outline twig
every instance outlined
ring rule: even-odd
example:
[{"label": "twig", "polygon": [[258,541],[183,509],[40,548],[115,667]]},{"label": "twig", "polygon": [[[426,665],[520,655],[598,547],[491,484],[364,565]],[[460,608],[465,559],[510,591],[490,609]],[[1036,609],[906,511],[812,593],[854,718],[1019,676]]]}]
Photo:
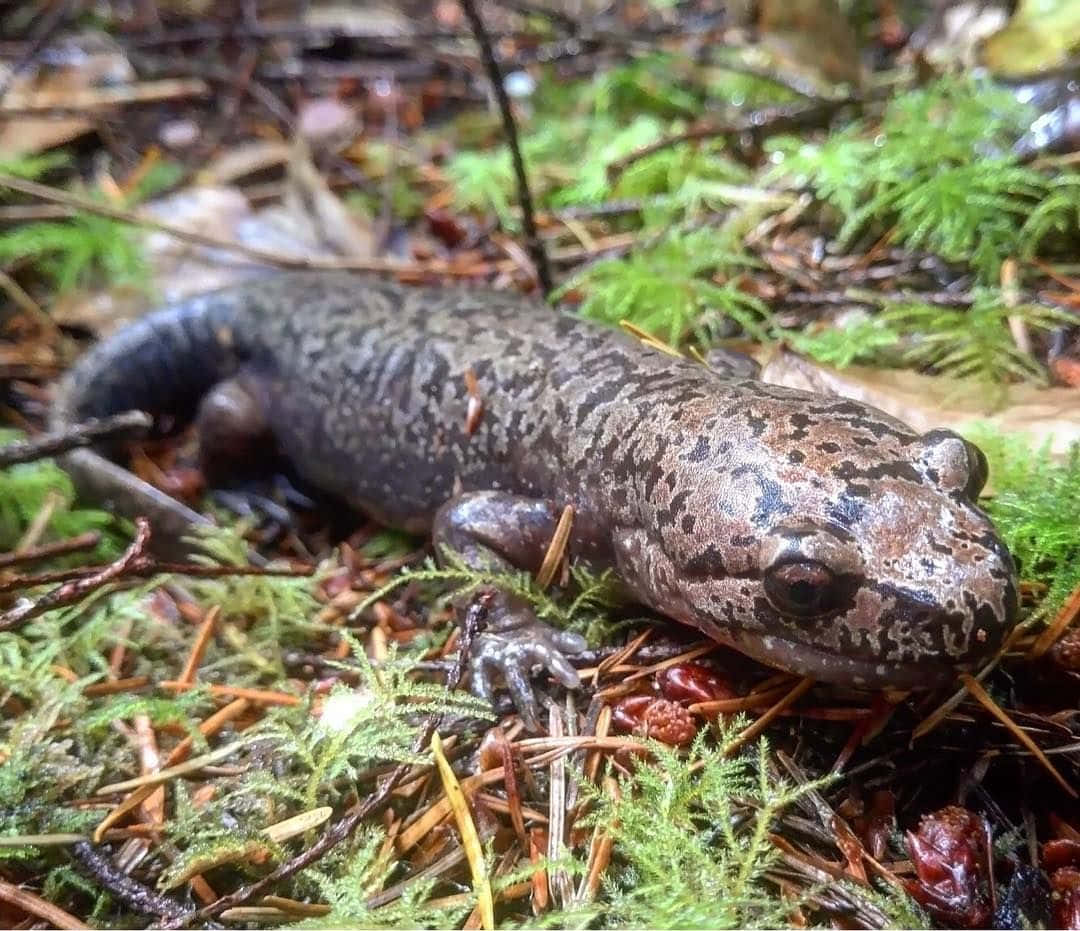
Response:
[{"label": "twig", "polygon": [[74,916],[30,891],[0,879],[0,902],[9,903],[27,914],[43,920],[57,928],[72,929],[76,931],[89,930],[90,926],[83,923]]},{"label": "twig", "polygon": [[70,538],[43,544],[17,552],[12,552],[0,554],[0,569],[61,555],[93,548],[100,542],[101,534],[97,531],[89,531]]},{"label": "twig", "polygon": [[485,68],[499,107],[516,178],[527,248],[533,260],[542,293],[546,297],[552,290],[553,284],[546,251],[536,226],[533,203],[510,102],[492,44],[474,0],[461,0],[461,6],[469,22],[480,51],[483,64]]},{"label": "twig", "polygon": [[[123,574],[125,578],[146,578],[158,575],[176,575],[197,578],[224,578],[257,576],[284,577],[307,577],[314,573],[314,566],[291,567],[206,565],[157,561],[153,557],[142,555],[132,561]],[[0,593],[87,578],[101,571],[105,567],[91,566],[74,568],[18,577],[0,582]]]},{"label": "twig", "polygon": [[450,275],[457,274],[455,269],[441,264],[428,267],[387,259],[328,258],[299,256],[249,246],[243,243],[216,237],[168,223],[143,214],[100,202],[9,174],[0,172],[0,188],[5,188],[81,211],[165,233],[184,241],[211,248],[233,252],[255,261],[283,268],[298,269],[328,269],[390,273],[436,271]]},{"label": "twig", "polygon": [[0,631],[17,627],[47,611],[78,602],[95,590],[122,575],[142,553],[150,537],[150,524],[144,517],[137,520],[136,536],[128,550],[118,559],[94,574],[81,579],[65,583],[53,589],[36,601],[20,600],[14,607],[0,615]]},{"label": "twig", "polygon": [[781,132],[821,125],[843,106],[857,102],[855,98],[845,97],[835,100],[823,101],[810,106],[768,108],[753,112],[742,118],[724,123],[705,123],[641,147],[625,156],[608,164],[607,171],[609,179],[615,180],[630,166],[640,160],[672,146],[721,136],[736,137],[745,133],[750,134],[758,141]]},{"label": "twig", "polygon": [[881,292],[859,289],[812,292],[804,291],[792,291],[782,296],[783,302],[793,305],[826,306],[841,306],[853,304],[862,304],[874,306],[887,302],[901,302],[916,301],[946,307],[968,307],[974,302],[974,295],[970,293],[941,291],[934,292],[896,291]]},{"label": "twig", "polygon": [[[381,809],[388,801],[395,786],[415,768],[412,763],[404,763],[394,769],[376,791],[365,800],[358,803],[343,817],[324,832],[312,846],[256,882],[240,888],[197,911],[189,911],[159,927],[170,929],[184,928],[194,922],[205,922],[220,915],[228,909],[240,906],[265,893],[277,883],[288,879],[325,856],[328,852],[351,836],[364,820]],[[494,593],[486,592],[474,600],[465,614],[457,661],[447,676],[446,690],[453,691],[460,685],[469,659],[474,638],[486,621]],[[441,713],[429,717],[414,746],[418,752],[428,745],[444,718]]]},{"label": "twig", "polygon": [[576,19],[564,12],[556,9],[552,9],[551,5],[531,2],[527,0],[498,0],[498,5],[521,15],[529,17],[543,17],[570,35],[578,35],[582,30],[581,25]]},{"label": "twig", "polygon": [[960,678],[964,686],[978,702],[1003,724],[1007,731],[1029,750],[1066,792],[1074,799],[1080,798],[1080,793],[1062,776],[1039,746],[1035,742],[991,697],[977,680],[969,674],[961,674]]},{"label": "twig", "polygon": [[90,445],[102,439],[142,432],[152,426],[152,418],[144,412],[133,410],[98,419],[92,419],[55,431],[51,431],[33,439],[13,443],[0,447],[0,468],[33,461],[65,452],[69,450]]},{"label": "twig", "polygon": [[80,91],[33,91],[15,94],[11,92],[0,106],[0,115],[6,118],[29,115],[77,113],[111,108],[128,104],[156,102],[183,98],[208,96],[211,90],[208,84],[200,79],[163,79],[132,84],[98,88],[90,88]]},{"label": "twig", "polygon": [[782,74],[766,68],[760,68],[748,63],[718,60],[713,56],[706,57],[710,66],[717,69],[748,76],[783,88],[803,98],[815,101],[829,100],[823,96],[821,90],[812,81],[804,79],[794,74]]},{"label": "twig", "polygon": [[101,854],[86,840],[73,845],[73,854],[85,871],[95,879],[116,898],[139,913],[170,919],[178,919],[186,913],[183,905],[168,897],[147,888],[117,867],[106,857]]}]

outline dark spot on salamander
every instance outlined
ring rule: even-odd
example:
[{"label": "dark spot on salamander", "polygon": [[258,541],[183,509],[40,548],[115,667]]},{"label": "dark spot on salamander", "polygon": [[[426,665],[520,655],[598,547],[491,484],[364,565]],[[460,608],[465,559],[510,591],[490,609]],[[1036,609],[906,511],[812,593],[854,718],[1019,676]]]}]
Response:
[{"label": "dark spot on salamander", "polygon": [[828,454],[835,454],[841,451],[840,445],[832,441],[826,441],[817,444],[816,447],[819,450]]},{"label": "dark spot on salamander", "polygon": [[719,578],[727,575],[721,551],[714,543],[690,559],[683,567],[683,571],[690,576],[706,578]]},{"label": "dark spot on salamander", "polygon": [[681,526],[684,533],[689,534],[693,532],[696,521],[696,516],[692,514],[684,514],[681,521]]},{"label": "dark spot on salamander", "polygon": [[686,510],[686,502],[690,495],[690,491],[684,490],[676,494],[670,501],[669,509],[672,514],[679,514]]},{"label": "dark spot on salamander", "polygon": [[832,467],[831,473],[836,477],[849,482],[857,478],[867,479],[873,481],[879,480],[883,478],[893,478],[907,481],[917,484],[921,483],[921,478],[919,474],[911,463],[900,461],[886,462],[864,468],[860,468],[848,459]]},{"label": "dark spot on salamander", "polygon": [[793,464],[802,464],[805,460],[805,454],[799,450],[795,449],[788,452],[788,461]]},{"label": "dark spot on salamander", "polygon": [[747,412],[746,422],[750,429],[752,434],[756,438],[762,436],[766,428],[767,422],[765,418],[756,416]]},{"label": "dark spot on salamander", "polygon": [[831,506],[828,517],[831,522],[845,528],[849,528],[861,522],[865,514],[866,506],[865,501],[854,495],[844,494]]},{"label": "dark spot on salamander", "polygon": [[776,480],[765,476],[757,467],[748,464],[740,466],[733,471],[733,476],[737,478],[746,475],[751,475],[757,483],[760,493],[755,510],[751,516],[751,520],[757,527],[765,526],[771,523],[776,516],[791,513],[792,507],[784,502],[781,487]]},{"label": "dark spot on salamander", "polygon": [[684,461],[695,463],[703,462],[708,456],[709,450],[709,444],[707,436],[699,436],[693,449],[683,456]]}]

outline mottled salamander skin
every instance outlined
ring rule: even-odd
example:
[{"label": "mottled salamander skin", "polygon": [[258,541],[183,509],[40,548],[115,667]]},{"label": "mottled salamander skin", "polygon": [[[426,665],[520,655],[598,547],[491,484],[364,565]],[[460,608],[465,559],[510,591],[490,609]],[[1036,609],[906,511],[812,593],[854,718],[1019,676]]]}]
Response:
[{"label": "mottled salamander skin", "polygon": [[[303,479],[389,525],[417,532],[442,527],[442,538],[467,550],[471,544],[519,564],[536,562],[564,505],[574,505],[571,555],[596,567],[612,566],[634,597],[658,611],[771,665],[850,685],[914,687],[937,684],[992,654],[1016,620],[1017,586],[1014,564],[989,519],[974,503],[987,475],[983,454],[947,430],[921,435],[871,406],[733,378],[649,348],[624,334],[511,294],[475,290],[412,288],[344,273],[287,273],[182,302],[144,318],[90,351],[68,376],[56,408],[60,421],[130,409],[187,416],[217,383],[235,377]],[[473,433],[467,431],[466,371],[473,371],[484,411]]]}]

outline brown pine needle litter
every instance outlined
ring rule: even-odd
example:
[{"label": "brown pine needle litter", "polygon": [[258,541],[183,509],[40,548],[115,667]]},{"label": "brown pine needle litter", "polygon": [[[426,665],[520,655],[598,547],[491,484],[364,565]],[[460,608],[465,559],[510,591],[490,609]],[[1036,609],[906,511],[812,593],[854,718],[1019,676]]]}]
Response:
[{"label": "brown pine needle litter", "polygon": [[537,573],[537,584],[542,589],[548,588],[553,580],[564,558],[572,527],[574,515],[573,506],[568,504],[564,507],[541,565]]},{"label": "brown pine needle litter", "polygon": [[1068,597],[1055,616],[1053,620],[1038,637],[1030,649],[1029,654],[1032,659],[1039,659],[1045,654],[1080,615],[1080,586],[1076,587]]},{"label": "brown pine needle litter", "polygon": [[454,815],[473,879],[473,887],[477,896],[482,926],[486,931],[493,931],[495,926],[493,897],[482,846],[466,799],[459,782],[443,752],[442,743],[437,733],[432,736],[431,747],[450,807]]},{"label": "brown pine needle litter", "polygon": [[812,677],[804,677],[795,684],[788,693],[737,736],[726,748],[729,753],[748,742],[756,739],[769,725],[775,718],[792,705],[816,683]]},{"label": "brown pine needle litter", "polygon": [[27,913],[48,922],[54,927],[60,929],[72,929],[72,931],[80,931],[91,927],[64,910],[29,891],[0,879],[0,900],[15,906]]},{"label": "brown pine needle litter", "polygon": [[220,611],[220,605],[214,605],[207,611],[198,631],[187,661],[178,679],[179,684],[190,685],[195,681],[197,670],[203,659],[211,640]]},{"label": "brown pine needle litter", "polygon": [[1060,773],[1046,755],[1023,729],[1019,727],[991,697],[977,680],[969,674],[962,674],[960,678],[964,685],[976,700],[1001,722],[1012,735],[1031,752],[1048,771],[1063,789],[1073,798],[1080,798],[1080,794]]}]

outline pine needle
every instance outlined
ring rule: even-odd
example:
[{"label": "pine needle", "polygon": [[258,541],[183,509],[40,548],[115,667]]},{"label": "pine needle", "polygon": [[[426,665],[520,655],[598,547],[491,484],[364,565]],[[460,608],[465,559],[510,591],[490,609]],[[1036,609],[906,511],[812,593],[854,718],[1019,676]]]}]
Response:
[{"label": "pine needle", "polygon": [[1071,594],[1059,610],[1053,620],[1039,636],[1030,649],[1029,655],[1032,660],[1036,660],[1040,658],[1049,650],[1065,631],[1080,615],[1080,585]]},{"label": "pine needle", "polygon": [[972,696],[1000,721],[1011,734],[1032,753],[1069,795],[1073,798],[1080,798],[1080,794],[1068,783],[1045,754],[1025,731],[1017,725],[991,697],[977,680],[969,674],[962,674],[960,678]]},{"label": "pine needle", "polygon": [[777,716],[793,704],[815,684],[815,680],[810,677],[804,677],[783,697],[729,743],[725,745],[726,752],[730,753],[744,744],[757,738]]},{"label": "pine needle", "polygon": [[333,808],[329,806],[324,806],[306,811],[264,828],[262,833],[275,843],[282,843],[287,840],[304,833],[326,822],[333,813]]},{"label": "pine needle", "polygon": [[431,747],[444,788],[457,824],[472,876],[474,890],[477,895],[482,927],[487,931],[494,931],[493,897],[483,852],[473,819],[460,784],[443,752],[441,741],[437,733],[432,736]]},{"label": "pine needle", "polygon": [[542,589],[547,589],[551,583],[559,566],[563,560],[572,527],[574,515],[574,507],[568,503],[563,509],[549,545],[537,574],[537,584]]}]

